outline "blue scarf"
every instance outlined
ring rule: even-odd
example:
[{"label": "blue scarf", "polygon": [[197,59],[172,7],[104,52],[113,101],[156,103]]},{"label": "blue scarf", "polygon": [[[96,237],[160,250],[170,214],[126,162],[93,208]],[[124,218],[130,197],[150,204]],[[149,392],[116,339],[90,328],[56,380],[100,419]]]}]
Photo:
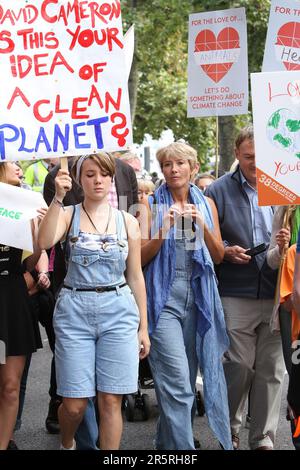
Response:
[{"label": "blue scarf", "polygon": [[[223,353],[229,348],[229,340],[227,335],[223,311],[217,287],[216,277],[212,260],[205,243],[201,242],[201,236],[196,237],[196,244],[192,256],[194,262],[191,283],[198,315],[197,322],[197,354],[200,368],[204,378],[204,392],[205,410],[210,426],[225,449],[232,449],[228,406],[227,391],[222,362]],[[146,282],[149,331],[150,335],[154,331],[159,319],[160,314],[166,304],[175,275],[176,260],[175,235],[174,226],[169,231],[168,237],[163,243],[160,250],[147,266],[144,273]],[[153,219],[151,230],[151,236],[155,235],[162,226],[164,216],[174,202],[166,184],[163,184],[154,194],[152,211]],[[189,201],[197,207],[209,229],[213,229],[213,221],[209,204],[197,186],[191,184],[189,191]],[[201,229],[196,226],[196,233]]]},{"label": "blue scarf", "polygon": [[[160,250],[155,257],[148,265],[145,270],[149,331],[151,335],[156,326],[161,312],[168,298],[171,286],[174,279],[176,262],[175,255],[175,239],[174,226],[169,231],[168,238],[164,242]],[[212,259],[205,244],[201,242],[201,236],[196,237],[196,248],[193,252],[192,258],[195,263],[192,278],[192,285],[200,284],[199,294],[194,298],[199,312],[197,330],[202,337],[211,325],[211,312],[209,303],[205,293],[208,288],[207,283],[210,278],[215,277]],[[166,183],[155,192],[154,197],[155,203],[152,211],[154,218],[151,230],[151,236],[154,236],[162,226],[163,218],[170,208],[174,203],[171,193],[169,192]],[[209,204],[197,186],[190,184],[189,199],[190,203],[195,205],[202,215],[205,222],[211,231],[213,223]]]}]

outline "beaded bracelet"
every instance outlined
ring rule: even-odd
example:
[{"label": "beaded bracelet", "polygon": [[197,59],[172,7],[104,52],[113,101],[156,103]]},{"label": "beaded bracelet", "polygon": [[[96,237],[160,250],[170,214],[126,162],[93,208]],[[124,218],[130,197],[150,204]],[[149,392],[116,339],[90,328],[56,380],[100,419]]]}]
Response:
[{"label": "beaded bracelet", "polygon": [[54,196],[52,202],[57,205],[58,205],[62,208],[64,209],[64,205],[63,202],[58,200],[56,196]]}]

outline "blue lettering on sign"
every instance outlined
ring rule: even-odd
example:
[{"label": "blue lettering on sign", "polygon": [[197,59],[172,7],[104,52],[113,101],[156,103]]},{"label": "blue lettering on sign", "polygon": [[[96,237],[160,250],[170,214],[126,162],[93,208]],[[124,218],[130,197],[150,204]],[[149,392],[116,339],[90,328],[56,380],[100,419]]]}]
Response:
[{"label": "blue lettering on sign", "polygon": [[32,148],[30,149],[25,147],[26,137],[25,129],[22,126],[20,129],[22,140],[21,144],[19,148],[19,151],[23,151],[28,153],[32,153],[34,150],[34,148]]},{"label": "blue lettering on sign", "polygon": [[[40,127],[34,141],[28,142],[29,138],[23,126],[19,128],[11,124],[4,124],[0,125],[0,160],[6,160],[7,150],[9,143],[18,142],[19,146],[17,151],[29,153],[38,152],[43,154],[48,153],[67,152],[70,148],[70,140],[73,139],[72,145],[77,149],[88,149],[94,147],[100,150],[104,148],[102,126],[109,121],[109,117],[105,116],[100,118],[74,124],[73,125],[67,124],[61,127],[56,123],[53,128],[53,134],[49,132],[49,127],[47,127],[48,135],[44,127]],[[84,138],[87,138],[87,134],[83,127],[88,126],[93,128],[94,137],[96,142],[84,142]],[[32,135],[29,137],[32,139]]]},{"label": "blue lettering on sign", "polygon": [[45,129],[41,127],[39,132],[35,148],[35,152],[38,152],[39,150],[40,145],[44,144],[46,148],[47,152],[49,152],[51,151],[51,147],[46,135],[45,130]]},{"label": "blue lettering on sign", "polygon": [[78,128],[83,126],[86,124],[84,123],[79,123],[74,125],[74,131],[75,147],[76,149],[85,148],[91,148],[91,145],[89,144],[83,144],[85,143],[80,144],[79,139],[81,137],[87,136],[85,132],[80,132],[79,133]]},{"label": "blue lettering on sign", "polygon": [[65,152],[68,149],[70,132],[70,125],[68,124],[65,125],[65,131],[64,135],[60,128],[57,124],[55,124],[54,129],[54,134],[53,151],[57,153],[58,147],[58,143],[59,139]]},{"label": "blue lettering on sign", "polygon": [[101,124],[106,122],[108,121],[108,117],[104,117],[106,118],[102,118],[90,120],[87,123],[87,125],[92,126],[94,126],[94,130],[97,143],[97,147],[98,149],[102,149],[104,147],[103,142],[101,126]]},{"label": "blue lettering on sign", "polygon": [[[0,157],[3,161],[4,160],[6,155],[5,150],[5,142],[14,142],[18,140],[20,133],[20,132],[17,127],[14,126],[10,124],[2,124],[4,125],[0,125]],[[4,132],[1,130],[4,129],[7,128],[13,131],[14,133],[13,137],[9,138],[10,137],[5,137]]]}]

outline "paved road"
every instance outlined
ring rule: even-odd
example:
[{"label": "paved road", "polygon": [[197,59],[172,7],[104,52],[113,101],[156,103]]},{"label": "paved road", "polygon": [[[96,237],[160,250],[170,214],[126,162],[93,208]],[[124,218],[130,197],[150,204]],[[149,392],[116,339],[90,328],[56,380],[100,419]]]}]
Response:
[{"label": "paved road", "polygon": [[[33,357],[30,371],[25,405],[23,417],[23,424],[21,430],[16,433],[15,438],[17,443],[21,449],[28,450],[50,450],[58,449],[59,445],[59,437],[48,434],[44,425],[49,400],[48,393],[51,353],[43,329],[44,346],[43,350],[38,351]],[[148,393],[150,398],[150,408],[151,412],[149,421],[136,421],[131,423],[125,422],[122,442],[120,447],[124,450],[135,449],[140,449],[149,450],[153,449],[153,437],[155,429],[155,423],[157,415],[157,409],[154,391],[152,389],[143,392]],[[194,434],[200,441],[202,450],[210,450],[219,449],[218,443],[208,427],[206,417],[197,417],[195,418]],[[276,449],[289,450],[293,449],[290,437],[289,424],[285,418],[285,411],[286,381],[283,395],[280,420],[276,444]],[[243,428],[241,435],[241,449],[247,449],[247,429]]]}]

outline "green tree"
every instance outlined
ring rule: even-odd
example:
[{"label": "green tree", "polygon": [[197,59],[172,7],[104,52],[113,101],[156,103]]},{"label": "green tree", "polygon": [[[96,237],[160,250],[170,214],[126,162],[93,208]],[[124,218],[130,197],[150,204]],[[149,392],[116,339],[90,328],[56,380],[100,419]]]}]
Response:
[{"label": "green tree", "polygon": [[145,1],[137,0],[135,8],[130,1],[121,1],[125,30],[133,22],[135,23],[136,39],[135,64],[130,76],[129,87],[131,103],[134,99],[134,90],[137,85],[137,104],[133,109],[135,110],[133,124],[135,141],[142,142],[145,134],[149,133],[155,138],[159,138],[163,130],[172,129],[175,139],[183,138],[196,148],[203,165],[206,163],[209,150],[213,147],[213,119],[187,119],[186,100],[187,72],[188,15],[192,6],[190,0],[171,0],[167,2],[162,0]]},{"label": "green tree", "polygon": [[[186,113],[187,65],[188,33],[188,15],[195,12],[210,11],[245,6],[247,15],[249,58],[249,72],[260,71],[263,55],[270,4],[270,0],[246,0],[234,1],[212,0],[153,0],[121,0],[124,24],[126,30],[134,21],[136,30],[136,43],[135,58],[129,82],[129,87],[133,117],[134,137],[136,142],[142,142],[146,132],[158,139],[164,129],[172,129],[176,139],[183,138],[196,148],[203,165],[206,164],[208,156],[215,153],[216,126],[214,118],[204,118],[188,119]],[[233,139],[237,129],[241,127],[251,120],[251,114],[244,116],[219,118],[219,139],[221,160],[220,167],[222,172],[228,170],[233,160]]]}]

